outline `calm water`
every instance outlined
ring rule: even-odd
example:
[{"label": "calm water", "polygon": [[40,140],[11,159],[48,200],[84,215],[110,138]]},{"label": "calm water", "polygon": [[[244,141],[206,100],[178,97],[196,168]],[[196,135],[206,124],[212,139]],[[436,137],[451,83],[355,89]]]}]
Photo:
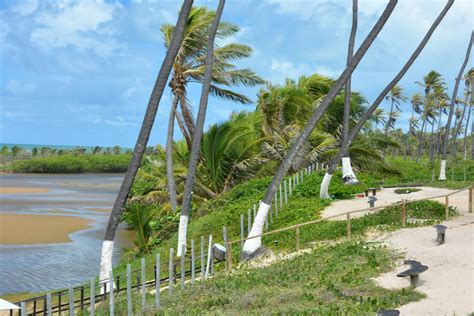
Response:
[{"label": "calm water", "polygon": [[[46,193],[18,194],[6,194],[1,196],[0,211],[9,213],[78,216],[93,220],[90,228],[69,235],[73,242],[53,244],[33,245],[0,245],[0,295],[18,292],[32,292],[50,290],[78,284],[98,274],[99,268],[101,245],[104,234],[109,212],[103,210],[110,210],[122,179],[122,175],[114,174],[47,175],[11,174],[0,174],[0,187],[11,187],[46,188],[51,190]],[[117,261],[121,247],[130,246],[130,234],[122,228],[117,238],[114,261]]]}]

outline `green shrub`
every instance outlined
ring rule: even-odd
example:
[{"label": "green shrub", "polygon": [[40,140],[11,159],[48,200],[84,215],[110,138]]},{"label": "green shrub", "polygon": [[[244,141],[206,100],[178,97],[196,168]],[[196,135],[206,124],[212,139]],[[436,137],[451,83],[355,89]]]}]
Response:
[{"label": "green shrub", "polygon": [[37,158],[26,160],[21,160],[13,162],[12,167],[13,172],[22,173],[82,173],[87,172],[102,173],[122,173],[126,171],[131,157],[129,154],[123,154],[119,155],[68,155]]}]

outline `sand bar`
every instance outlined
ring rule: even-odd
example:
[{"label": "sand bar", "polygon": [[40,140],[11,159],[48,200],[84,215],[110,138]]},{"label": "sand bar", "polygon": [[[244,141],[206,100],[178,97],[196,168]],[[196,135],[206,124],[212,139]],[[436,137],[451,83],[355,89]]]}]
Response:
[{"label": "sand bar", "polygon": [[50,189],[44,188],[21,187],[20,187],[0,187],[0,194],[22,194],[41,193],[45,193],[50,191]]},{"label": "sand bar", "polygon": [[84,218],[73,216],[42,215],[0,213],[0,244],[5,245],[15,245],[36,244],[55,243],[70,242],[71,240],[68,235],[79,230],[87,229],[92,221]]}]

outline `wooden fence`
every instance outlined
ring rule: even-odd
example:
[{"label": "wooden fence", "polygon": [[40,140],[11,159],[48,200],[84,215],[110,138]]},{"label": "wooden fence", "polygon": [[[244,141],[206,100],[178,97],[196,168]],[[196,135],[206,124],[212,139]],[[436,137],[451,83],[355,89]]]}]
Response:
[{"label": "wooden fence", "polygon": [[232,246],[239,243],[242,245],[247,240],[273,235],[285,231],[295,230],[295,242],[296,250],[300,250],[300,231],[301,227],[316,224],[331,219],[345,216],[347,224],[346,229],[346,236],[349,240],[351,237],[351,214],[366,212],[372,213],[393,206],[401,206],[402,208],[401,218],[403,227],[405,227],[407,218],[406,211],[406,204],[416,202],[430,200],[440,198],[445,198],[445,220],[449,220],[449,196],[468,190],[469,194],[468,209],[469,213],[473,213],[473,197],[474,185],[466,188],[452,192],[448,194],[429,197],[420,199],[406,200],[388,205],[351,211],[346,212],[298,224],[262,233],[262,234],[227,242],[226,261],[227,265],[226,266],[227,271],[231,271],[233,267],[232,250]]}]

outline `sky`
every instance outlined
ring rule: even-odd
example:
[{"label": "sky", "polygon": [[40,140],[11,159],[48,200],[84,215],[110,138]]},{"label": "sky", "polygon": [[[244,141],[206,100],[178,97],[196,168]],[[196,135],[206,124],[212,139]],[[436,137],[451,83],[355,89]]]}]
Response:
[{"label": "sky", "polygon": [[[81,1],[61,0],[0,0],[0,143],[99,146],[134,146],[152,88],[165,53],[160,27],[164,23],[175,23],[182,2],[174,0],[147,1],[143,0],[85,0]],[[273,83],[283,83],[286,78],[296,79],[300,76],[317,73],[337,78],[346,64],[347,44],[351,26],[351,0],[228,0],[221,20],[237,24],[242,30],[228,42],[238,42],[252,46],[253,56],[236,64],[240,67],[249,67],[264,79]],[[373,101],[404,64],[445,4],[446,0],[400,0],[386,25],[353,74],[352,89],[362,93],[369,101]],[[451,96],[455,78],[462,64],[473,25],[474,5],[468,0],[456,0],[452,7],[415,63],[400,83],[408,96],[423,90],[415,83],[431,70],[436,70],[444,76]],[[359,0],[359,24],[356,43],[358,47],[378,18],[388,1],[376,0]],[[255,104],[242,105],[210,97],[205,127],[224,120],[234,111],[255,110]],[[164,144],[171,92],[166,90],[161,101],[149,145]],[[200,86],[192,83],[189,93],[190,102],[196,110],[200,94]],[[397,127],[406,128],[411,106],[404,103]],[[255,101],[259,88],[234,88]],[[217,1],[196,1],[195,5],[216,9]],[[390,106],[385,102],[382,107],[386,109]]]}]

